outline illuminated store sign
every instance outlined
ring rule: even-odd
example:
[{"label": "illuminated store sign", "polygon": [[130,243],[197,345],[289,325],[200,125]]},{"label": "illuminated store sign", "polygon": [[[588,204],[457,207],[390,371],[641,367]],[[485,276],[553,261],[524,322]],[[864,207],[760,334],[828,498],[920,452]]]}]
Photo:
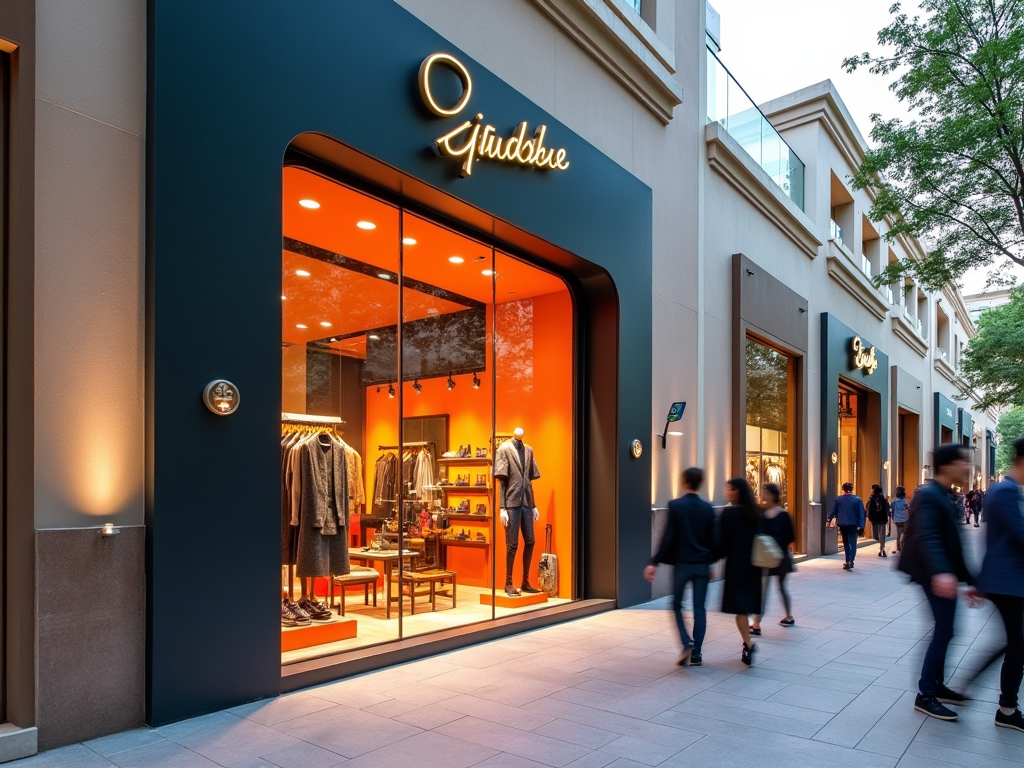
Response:
[{"label": "illuminated store sign", "polygon": [[[523,120],[509,137],[501,138],[493,125],[483,123],[483,114],[478,112],[472,120],[468,120],[433,142],[440,156],[462,160],[460,177],[471,176],[475,162],[479,158],[511,163],[548,170],[566,170],[569,166],[564,148],[552,149],[544,146],[547,125],[538,125],[531,136],[527,138],[528,124]],[[472,94],[472,80],[467,68],[457,58],[445,53],[435,53],[425,58],[420,67],[418,81],[420,94],[427,108],[440,117],[452,117],[465,110]],[[449,108],[437,102],[430,85],[431,69],[439,64],[449,67],[461,80],[463,92],[457,103]]]},{"label": "illuminated store sign", "polygon": [[851,344],[853,355],[853,364],[855,368],[865,370],[868,375],[873,374],[879,365],[875,355],[875,347],[865,349],[861,340],[859,337],[854,337]]}]

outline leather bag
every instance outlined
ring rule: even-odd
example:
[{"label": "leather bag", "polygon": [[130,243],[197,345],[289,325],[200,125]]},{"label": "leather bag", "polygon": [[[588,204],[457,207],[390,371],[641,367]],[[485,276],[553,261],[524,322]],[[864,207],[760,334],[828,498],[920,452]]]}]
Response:
[{"label": "leather bag", "polygon": [[771,536],[765,533],[759,533],[754,538],[752,549],[751,559],[752,563],[755,567],[772,569],[778,566],[782,559],[783,554],[781,549],[775,539]]},{"label": "leather bag", "polygon": [[538,566],[538,575],[537,580],[539,589],[551,596],[557,595],[558,589],[558,558],[552,551],[552,524],[547,524],[545,528],[545,551],[541,556]]}]

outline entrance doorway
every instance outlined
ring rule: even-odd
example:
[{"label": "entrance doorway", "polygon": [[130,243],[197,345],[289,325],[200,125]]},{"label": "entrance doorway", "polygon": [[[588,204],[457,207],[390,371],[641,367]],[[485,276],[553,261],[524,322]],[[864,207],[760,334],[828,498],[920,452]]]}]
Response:
[{"label": "entrance doorway", "polygon": [[837,489],[846,483],[852,483],[855,494],[866,500],[874,483],[882,484],[881,467],[881,418],[879,397],[878,393],[860,389],[845,380],[840,380],[838,392],[838,434]]},{"label": "entrance doorway", "polygon": [[921,475],[920,452],[920,415],[900,408],[897,417],[897,445],[896,464],[893,476],[896,485],[905,487],[909,498],[920,481]]}]

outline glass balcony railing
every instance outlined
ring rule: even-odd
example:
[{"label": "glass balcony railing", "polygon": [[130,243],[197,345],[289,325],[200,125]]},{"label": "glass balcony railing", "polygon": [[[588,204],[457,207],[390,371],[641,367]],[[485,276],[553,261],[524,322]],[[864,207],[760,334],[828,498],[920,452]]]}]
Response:
[{"label": "glass balcony railing", "polygon": [[829,239],[834,241],[839,245],[843,245],[843,230],[835,221],[830,219],[830,230]]},{"label": "glass balcony railing", "polygon": [[872,266],[870,260],[866,257],[862,255],[860,258],[860,264],[861,270],[869,280],[872,276]]},{"label": "glass balcony railing", "polygon": [[632,0],[632,4],[634,9],[637,14],[641,13],[642,4],[642,0]]},{"label": "glass balcony railing", "polygon": [[915,323],[918,334],[924,338],[924,332],[922,320],[918,319],[915,322]]},{"label": "glass balcony railing", "polygon": [[804,208],[804,164],[762,113],[709,47],[707,51],[707,123],[718,122],[760,166],[799,208]]},{"label": "glass balcony railing", "polygon": [[882,294],[886,297],[889,304],[893,305],[898,303],[895,298],[893,290],[887,286],[883,286],[881,289]]}]

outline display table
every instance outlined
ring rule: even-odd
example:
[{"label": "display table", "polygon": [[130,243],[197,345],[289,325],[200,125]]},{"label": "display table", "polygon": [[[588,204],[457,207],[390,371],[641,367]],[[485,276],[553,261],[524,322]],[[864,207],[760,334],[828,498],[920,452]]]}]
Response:
[{"label": "display table", "polygon": [[400,556],[397,551],[387,550],[367,550],[358,549],[350,551],[350,559],[366,561],[367,565],[371,562],[379,562],[383,565],[386,614],[387,619],[391,619],[391,606],[393,602],[400,602],[402,598],[401,589],[397,597],[392,596],[392,576],[395,564],[401,559],[407,561],[420,555],[419,551],[403,550]]},{"label": "display table", "polygon": [[509,608],[519,608],[546,603],[548,599],[548,595],[543,592],[535,594],[523,594],[515,597],[507,595],[503,590],[496,592],[492,597],[492,593],[484,593],[480,595],[480,603],[483,605],[494,605],[498,607]]}]

